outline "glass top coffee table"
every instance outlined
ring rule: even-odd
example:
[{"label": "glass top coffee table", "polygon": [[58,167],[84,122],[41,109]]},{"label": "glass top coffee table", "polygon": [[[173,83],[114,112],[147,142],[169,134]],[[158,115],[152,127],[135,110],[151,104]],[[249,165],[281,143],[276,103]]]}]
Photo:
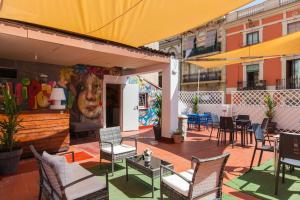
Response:
[{"label": "glass top coffee table", "polygon": [[[127,158],[126,161],[126,179],[128,182],[128,168],[129,166],[134,169],[151,178],[152,184],[152,197],[154,197],[154,179],[158,177],[160,177],[160,165],[163,165],[173,170],[173,164],[172,164],[168,162],[152,156],[151,160],[150,162],[146,162],[144,159],[143,155],[138,155],[136,156]],[[162,173],[166,173],[167,172],[166,170],[162,170]]]}]

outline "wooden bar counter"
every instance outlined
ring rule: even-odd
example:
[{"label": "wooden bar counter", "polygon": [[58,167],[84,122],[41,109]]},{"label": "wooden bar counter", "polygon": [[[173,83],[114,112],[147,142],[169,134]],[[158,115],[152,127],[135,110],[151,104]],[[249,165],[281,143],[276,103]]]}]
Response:
[{"label": "wooden bar counter", "polygon": [[[52,110],[34,110],[30,111],[23,111],[18,117],[23,120],[21,124],[23,126],[16,135],[15,133],[15,139],[19,142],[23,149],[23,153],[22,157],[28,157],[32,155],[28,145],[33,144],[37,150],[43,152],[41,151],[45,150],[52,153],[58,152],[65,151],[69,149],[70,142],[69,125],[69,113],[64,111],[64,112]],[[0,113],[0,120],[5,119],[5,115]]]}]

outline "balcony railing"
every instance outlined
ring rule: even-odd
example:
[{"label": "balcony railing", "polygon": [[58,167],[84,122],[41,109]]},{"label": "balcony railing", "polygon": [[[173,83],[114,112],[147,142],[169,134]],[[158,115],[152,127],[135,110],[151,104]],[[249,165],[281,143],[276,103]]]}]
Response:
[{"label": "balcony railing", "polygon": [[300,89],[300,78],[298,77],[291,77],[293,78],[283,79],[277,79],[276,82],[276,89]]},{"label": "balcony railing", "polygon": [[[221,71],[215,71],[211,72],[204,72],[200,73],[199,77],[199,81],[212,81],[221,80],[222,76],[221,78]],[[183,81],[183,83],[194,82],[198,82],[198,74],[190,74],[186,75],[183,75],[182,83]]]},{"label": "balcony railing", "polygon": [[297,1],[299,0],[270,0],[259,4],[240,10],[238,10],[229,14],[226,16],[226,20],[227,22],[231,22],[239,19],[255,15],[256,14],[269,10],[283,6],[287,4],[292,3]]},{"label": "balcony railing", "polygon": [[191,57],[204,54],[220,51],[221,51],[221,43],[219,42],[218,41],[215,45],[207,47],[202,46],[194,48],[193,48],[191,52],[187,57]]},{"label": "balcony railing", "polygon": [[248,82],[238,81],[237,84],[237,90],[265,90],[266,88],[266,80],[260,80],[258,81],[246,81]]}]

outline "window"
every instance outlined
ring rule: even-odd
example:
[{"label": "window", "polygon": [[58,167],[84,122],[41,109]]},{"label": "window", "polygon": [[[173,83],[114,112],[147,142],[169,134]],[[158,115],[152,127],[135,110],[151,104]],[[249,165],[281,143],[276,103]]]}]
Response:
[{"label": "window", "polygon": [[300,31],[300,21],[296,21],[298,22],[289,23],[287,27],[287,32],[288,34],[293,33],[299,31]]},{"label": "window", "polygon": [[148,94],[146,93],[143,93],[139,94],[139,108],[142,109],[147,109],[148,107]]},{"label": "window", "polygon": [[259,66],[258,64],[254,64],[252,65],[248,65],[246,66],[247,78],[247,86],[249,87],[253,87],[258,83],[259,79]]},{"label": "window", "polygon": [[206,34],[205,47],[207,47],[214,46],[216,42],[217,36],[217,30],[210,30],[212,31],[208,31]]},{"label": "window", "polygon": [[259,33],[257,30],[256,32],[252,32],[247,34],[246,37],[246,43],[247,45],[251,45],[259,43]]}]

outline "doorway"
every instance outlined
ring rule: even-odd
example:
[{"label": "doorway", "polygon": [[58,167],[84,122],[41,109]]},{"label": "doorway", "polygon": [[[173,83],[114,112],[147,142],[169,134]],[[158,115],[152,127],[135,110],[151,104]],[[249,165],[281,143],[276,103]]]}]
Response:
[{"label": "doorway", "polygon": [[106,127],[109,127],[120,126],[120,119],[121,97],[121,85],[119,84],[106,84]]}]

